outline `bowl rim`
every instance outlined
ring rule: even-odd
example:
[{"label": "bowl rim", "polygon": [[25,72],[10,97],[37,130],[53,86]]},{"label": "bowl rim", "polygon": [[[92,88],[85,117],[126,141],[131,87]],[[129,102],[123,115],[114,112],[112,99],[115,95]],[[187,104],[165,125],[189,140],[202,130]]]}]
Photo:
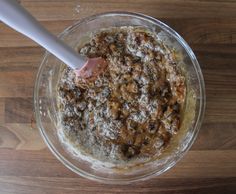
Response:
[{"label": "bowl rim", "polygon": [[198,98],[200,102],[199,107],[198,115],[196,115],[196,120],[191,140],[187,146],[182,150],[178,156],[173,157],[174,160],[167,166],[160,170],[153,171],[149,173],[143,175],[137,176],[130,178],[114,179],[97,176],[80,169],[76,166],[70,162],[63,156],[59,153],[47,136],[41,122],[39,112],[39,95],[38,97],[39,89],[39,82],[43,68],[43,65],[46,61],[48,56],[51,55],[48,51],[46,51],[40,64],[36,77],[33,96],[34,102],[34,112],[36,121],[36,125],[47,146],[60,162],[61,162],[68,168],[72,171],[79,175],[83,177],[103,183],[112,184],[126,184],[134,182],[148,179],[163,173],[174,166],[188,151],[191,147],[196,138],[201,126],[204,117],[206,102],[205,89],[205,85],[203,75],[199,64],[197,60],[195,55],[190,47],[184,39],[174,30],[164,23],[157,19],[147,15],[141,13],[121,11],[115,11],[111,12],[106,12],[97,14],[81,19],[65,29],[65,30],[58,35],[60,39],[68,33],[72,31],[80,25],[87,22],[107,16],[114,16],[118,15],[127,16],[132,16],[140,19],[144,19],[157,25],[162,29],[170,34],[175,37],[185,50],[190,57],[195,70],[198,81],[200,98]]}]

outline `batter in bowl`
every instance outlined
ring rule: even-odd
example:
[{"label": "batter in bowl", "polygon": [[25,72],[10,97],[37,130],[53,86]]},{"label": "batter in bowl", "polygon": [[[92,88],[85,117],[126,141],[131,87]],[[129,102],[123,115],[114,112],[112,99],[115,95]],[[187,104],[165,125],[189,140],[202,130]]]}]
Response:
[{"label": "batter in bowl", "polygon": [[78,48],[78,52],[83,55],[91,58],[98,57],[104,58],[108,64],[104,72],[94,79],[85,80],[75,75],[73,70],[65,66],[60,80],[58,86],[58,103],[60,110],[60,124],[62,127],[62,131],[67,140],[75,149],[101,161],[107,161],[115,164],[121,162],[127,162],[144,158],[148,159],[161,154],[178,132],[180,128],[181,118],[180,113],[185,101],[186,86],[185,82],[185,78],[178,66],[178,61],[176,57],[179,53],[165,45],[157,35],[144,28],[136,27],[116,27],[102,30],[91,34],[88,42]]}]

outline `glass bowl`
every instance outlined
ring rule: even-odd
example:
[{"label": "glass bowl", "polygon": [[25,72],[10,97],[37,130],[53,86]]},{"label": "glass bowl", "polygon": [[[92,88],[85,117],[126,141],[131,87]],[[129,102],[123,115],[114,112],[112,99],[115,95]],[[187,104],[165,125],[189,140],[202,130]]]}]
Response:
[{"label": "glass bowl", "polygon": [[104,28],[126,26],[143,26],[158,34],[166,44],[182,53],[182,61],[181,68],[185,74],[187,87],[187,96],[184,108],[182,114],[181,128],[179,132],[172,142],[160,157],[156,158],[151,161],[144,164],[121,170],[109,169],[107,167],[99,168],[93,165],[93,162],[88,162],[79,157],[75,157],[60,141],[57,134],[58,108],[56,103],[57,91],[57,85],[60,75],[60,70],[63,64],[50,53],[46,52],[37,75],[34,91],[34,105],[36,122],[42,136],[47,145],[52,152],[63,164],[74,172],[84,177],[105,183],[125,184],[159,175],[169,169],[177,163],[190,148],[196,138],[202,122],[205,108],[205,91],[204,82],[201,70],[197,60],[192,50],[179,34],[165,24],[158,20],[148,16],[136,13],[122,12],[111,12],[96,15],[86,18],[74,24],[62,32],[59,37],[70,46],[74,48],[78,45],[85,34]]}]

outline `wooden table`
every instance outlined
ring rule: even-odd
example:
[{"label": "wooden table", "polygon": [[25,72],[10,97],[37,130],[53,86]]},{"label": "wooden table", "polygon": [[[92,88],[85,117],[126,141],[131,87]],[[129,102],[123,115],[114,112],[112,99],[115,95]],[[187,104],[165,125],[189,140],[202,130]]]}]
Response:
[{"label": "wooden table", "polygon": [[218,194],[227,193],[231,194],[236,192],[236,78],[236,1],[232,0],[188,0],[174,0],[170,1],[162,0],[109,0],[100,0],[96,1],[86,0],[22,0],[21,3],[47,28],[54,33],[57,34],[77,20],[92,14],[115,10],[135,11],[150,15],[163,21],[180,33],[193,49],[197,56],[203,71],[206,85],[207,103],[205,118],[197,140],[186,156],[172,169],[160,176],[147,181],[124,186],[106,185],[87,180],[76,175],[61,164],[48,149],[42,140],[37,129],[31,129],[31,120],[33,112],[32,98],[35,76],[44,52],[44,50],[31,41],[0,23],[0,194],[19,194],[39,194],[48,193],[53,194],[76,193],[170,193],[211,193]]}]

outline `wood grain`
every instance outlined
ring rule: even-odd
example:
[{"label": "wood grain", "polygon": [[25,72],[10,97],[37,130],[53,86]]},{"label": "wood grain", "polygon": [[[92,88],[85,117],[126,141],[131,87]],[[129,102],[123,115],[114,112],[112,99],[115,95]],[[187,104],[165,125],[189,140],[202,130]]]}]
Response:
[{"label": "wood grain", "polygon": [[5,103],[5,123],[29,123],[31,120],[33,116],[32,109],[33,111],[33,105],[32,98],[22,98],[16,97],[18,98],[6,98]]},{"label": "wood grain", "polygon": [[236,193],[236,66],[236,1],[232,0],[187,0],[173,0],[169,1],[161,0],[119,0],[95,0],[21,0],[22,4],[47,28],[54,34],[58,34],[77,20],[96,13],[118,10],[140,12],[158,18],[172,27],[189,43],[196,55],[201,66],[205,80],[207,100],[205,118],[197,139],[191,149],[181,161],[169,171],[158,177],[145,181],[123,186],[102,184],[82,178],[69,170],[55,158],[45,145],[36,127],[31,125],[33,110],[32,98],[35,76],[43,55],[45,51],[33,42],[0,23],[0,194],[30,194],[99,193],[152,193],[177,194],[181,193],[204,194],[229,194]]},{"label": "wood grain", "polygon": [[41,138],[38,130],[34,129],[33,129],[31,124],[23,124],[15,123],[13,124],[5,124],[4,126],[0,126],[1,127],[0,132],[0,136],[5,138],[0,138],[0,148],[6,148],[18,150],[40,150],[46,147],[46,146],[43,142],[42,138]]},{"label": "wood grain", "polygon": [[0,124],[4,123],[5,107],[5,100],[2,98],[0,98]]},{"label": "wood grain", "polygon": [[[132,0],[95,0],[97,1],[89,0],[59,0],[61,1],[52,0],[48,1],[44,0],[26,0],[21,3],[26,7],[40,20],[67,20],[73,17],[84,17],[89,15],[103,12],[114,11],[126,11],[141,12],[150,15],[154,17],[177,18],[220,18],[220,17],[227,18],[231,18],[236,15],[235,11],[236,7],[235,2],[231,0],[222,1],[202,0],[173,0],[169,1],[161,0],[136,0],[135,2]],[[74,9],[78,4],[80,5],[79,13]]]},{"label": "wood grain", "polygon": [[[125,186],[116,186],[106,185],[106,190],[104,189],[104,185],[95,183],[95,185],[81,178],[53,178],[49,181],[47,178],[43,177],[16,177],[12,178],[7,176],[0,179],[1,183],[1,188],[4,193],[11,194],[25,194],[38,193],[36,194],[55,193],[59,194],[70,193],[75,194],[79,193],[83,193],[96,194],[101,193],[105,194],[114,193],[125,193],[129,194],[133,193],[146,194],[153,194],[157,193],[168,194],[180,194],[185,192],[194,194],[225,193],[234,193],[236,189],[233,189],[235,182],[235,178],[227,178],[221,179],[207,178],[202,181],[202,179],[161,179],[151,180],[147,182]],[[168,189],[166,189],[166,185],[169,185]]]},{"label": "wood grain", "polygon": [[[204,44],[236,44],[236,18],[230,18],[226,20],[222,19],[210,19],[188,18],[174,19],[170,18],[156,17],[169,25],[176,30],[179,34],[183,36],[188,43],[195,44],[199,43]],[[1,37],[0,38],[1,43],[0,47],[21,47],[21,45],[30,46],[37,46],[34,42],[12,30],[8,26],[7,28],[4,24],[0,24]],[[57,21],[42,21],[41,23],[48,29],[55,34],[59,34],[61,32],[67,27],[71,25],[76,21],[72,20],[65,20],[61,21],[55,20]]]}]

